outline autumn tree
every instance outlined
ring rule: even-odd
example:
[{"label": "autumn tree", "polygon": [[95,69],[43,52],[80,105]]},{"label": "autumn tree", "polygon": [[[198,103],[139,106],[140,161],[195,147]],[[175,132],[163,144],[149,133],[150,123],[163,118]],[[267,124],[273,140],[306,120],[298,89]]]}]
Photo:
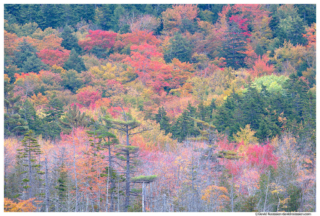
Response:
[{"label": "autumn tree", "polygon": [[89,30],[89,33],[84,40],[79,40],[79,44],[84,50],[89,51],[93,53],[98,57],[101,58],[106,56],[105,52],[108,51],[105,49],[109,49],[112,48],[115,42],[116,36],[117,38],[117,33],[112,32],[108,31],[96,30],[95,31]]},{"label": "autumn tree", "polygon": [[76,152],[74,134],[74,129],[81,126],[85,126],[88,124],[88,120],[84,112],[81,114],[76,105],[74,105],[71,109],[70,107],[68,111],[66,114],[65,118],[62,120],[59,119],[61,126],[60,126],[62,130],[63,131],[67,133],[72,133],[73,147],[73,168],[75,179],[76,200],[76,204],[75,211],[76,213],[78,210],[78,204],[79,200],[78,189],[78,183],[76,165]]},{"label": "autumn tree", "polygon": [[63,66],[64,62],[68,59],[70,51],[66,50],[61,51],[59,50],[52,50],[44,49],[37,53],[38,57],[42,59],[42,62],[51,66],[55,65],[59,66]]},{"label": "autumn tree", "polygon": [[173,9],[169,8],[167,10],[162,13],[164,31],[171,32],[173,32],[177,31],[179,27],[183,25],[185,21],[193,22],[195,18],[196,18],[198,13],[198,9],[196,5],[173,5],[172,8]]},{"label": "autumn tree", "polygon": [[12,201],[11,199],[5,198],[4,199],[4,212],[33,212],[36,210],[36,206],[33,205],[32,202],[34,199],[34,198],[26,200],[20,200],[17,202]]}]

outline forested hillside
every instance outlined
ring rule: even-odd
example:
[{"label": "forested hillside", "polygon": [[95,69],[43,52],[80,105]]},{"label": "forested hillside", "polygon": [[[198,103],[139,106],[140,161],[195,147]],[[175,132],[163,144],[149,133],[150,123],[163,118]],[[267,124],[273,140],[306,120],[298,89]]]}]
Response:
[{"label": "forested hillside", "polygon": [[71,4],[57,5],[5,4],[4,12],[4,211],[27,212],[111,212],[116,211],[149,212],[316,212],[316,5],[131,5]]}]

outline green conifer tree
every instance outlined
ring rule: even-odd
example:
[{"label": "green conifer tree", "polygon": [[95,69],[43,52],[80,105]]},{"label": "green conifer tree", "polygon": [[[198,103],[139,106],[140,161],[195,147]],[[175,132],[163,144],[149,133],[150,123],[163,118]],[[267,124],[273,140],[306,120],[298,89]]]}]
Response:
[{"label": "green conifer tree", "polygon": [[68,50],[69,50],[76,49],[74,50],[78,53],[81,53],[82,50],[78,43],[78,39],[71,33],[73,33],[70,27],[68,26],[69,25],[65,26],[62,33],[61,34],[62,41],[61,46]]},{"label": "green conifer tree", "polygon": [[136,158],[139,150],[139,148],[135,146],[131,146],[130,142],[129,140],[132,135],[141,133],[145,131],[150,130],[149,128],[143,128],[139,131],[135,132],[131,132],[134,130],[139,128],[141,124],[129,114],[125,112],[122,107],[123,113],[122,112],[124,120],[117,120],[109,118],[104,119],[106,123],[111,124],[111,128],[121,131],[126,134],[126,144],[124,145],[117,145],[117,158],[125,162],[125,175],[126,181],[125,192],[126,196],[124,206],[124,211],[126,211],[127,213],[130,203],[130,197],[131,189],[130,191],[131,185],[131,178],[133,166],[132,165],[134,158]]},{"label": "green conifer tree", "polygon": [[10,84],[7,79],[6,81],[5,79],[4,86],[4,106],[5,110],[4,117],[4,136],[6,137],[14,135],[20,135],[27,131],[29,129],[28,124],[20,115],[19,112],[20,108],[18,105],[19,102],[21,97],[19,96],[14,97],[14,93],[13,91],[14,85]]},{"label": "green conifer tree", "polygon": [[189,43],[186,38],[182,37],[183,36],[179,33],[175,33],[174,37],[170,39],[170,45],[168,49],[164,52],[164,58],[167,63],[170,63],[174,57],[178,59],[182,62],[190,62],[192,53],[192,44]]},{"label": "green conifer tree", "polygon": [[75,50],[74,47],[71,51],[70,55],[68,59],[64,64],[64,69],[69,70],[74,69],[72,70],[76,70],[79,73],[86,70],[86,68],[82,59]]},{"label": "green conifer tree", "polygon": [[21,142],[21,149],[18,149],[18,156],[17,154],[18,160],[22,161],[23,165],[27,167],[24,173],[26,173],[26,177],[22,180],[24,185],[23,187],[27,192],[28,190],[28,199],[33,198],[35,194],[34,194],[36,183],[36,178],[39,178],[39,174],[40,175],[44,173],[40,171],[40,164],[36,164],[37,158],[39,154],[41,154],[40,146],[37,141],[37,140],[34,136],[34,132],[30,129],[25,135],[23,140]]}]

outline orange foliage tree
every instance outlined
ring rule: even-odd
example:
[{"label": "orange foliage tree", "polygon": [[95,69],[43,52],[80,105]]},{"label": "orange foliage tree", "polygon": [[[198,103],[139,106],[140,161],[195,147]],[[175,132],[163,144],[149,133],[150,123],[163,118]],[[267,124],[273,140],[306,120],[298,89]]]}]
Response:
[{"label": "orange foliage tree", "polygon": [[4,199],[4,212],[35,212],[36,208],[32,203],[32,202],[35,198],[30,199],[26,200],[19,200],[17,203],[12,201],[11,199],[5,198]]}]

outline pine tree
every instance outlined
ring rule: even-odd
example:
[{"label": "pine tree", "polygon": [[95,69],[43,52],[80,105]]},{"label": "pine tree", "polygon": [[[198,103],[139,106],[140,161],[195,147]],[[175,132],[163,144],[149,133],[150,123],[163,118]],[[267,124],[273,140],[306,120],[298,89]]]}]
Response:
[{"label": "pine tree", "polygon": [[[116,179],[119,178],[119,177],[115,168],[114,167],[114,163],[115,163],[113,154],[114,150],[111,146],[117,145],[119,141],[113,133],[109,132],[109,130],[111,126],[110,122],[106,121],[105,123],[104,119],[106,119],[110,116],[105,115],[104,117],[100,118],[99,117],[99,122],[94,122],[91,131],[87,131],[87,132],[92,139],[93,140],[92,144],[93,146],[97,146],[97,150],[102,150],[100,149],[104,148],[108,149],[108,162],[109,166],[105,168],[105,174],[101,174],[101,176],[106,176],[107,178],[107,191],[106,208],[106,212],[108,212],[109,210],[109,192],[110,194],[110,201],[111,199],[110,207],[110,212],[113,212],[115,209],[114,202],[115,198],[116,186]],[[95,143],[94,139],[99,139],[99,143]],[[110,189],[109,186],[109,181],[110,183]]]},{"label": "pine tree", "polygon": [[227,99],[223,105],[217,108],[217,112],[214,119],[213,123],[216,127],[219,132],[224,132],[228,135],[232,136],[236,131],[232,126],[234,126],[236,123],[235,119],[233,118],[234,114],[234,110],[236,109],[236,102],[233,97],[227,97]]},{"label": "pine tree", "polygon": [[73,33],[70,27],[68,26],[69,25],[65,26],[62,33],[61,34],[62,41],[61,46],[68,50],[69,50],[76,49],[74,50],[78,53],[81,53],[82,50],[78,43],[78,39],[71,33]]},{"label": "pine tree", "polygon": [[82,59],[75,50],[74,47],[71,51],[69,58],[64,64],[64,69],[69,70],[74,69],[72,70],[76,70],[79,73],[86,70],[86,68]]},{"label": "pine tree", "polygon": [[63,5],[55,4],[43,4],[42,7],[43,14],[45,22],[44,28],[49,28],[47,27],[56,28],[64,25],[63,21],[64,22],[61,18],[63,14]]},{"label": "pine tree", "polygon": [[76,14],[77,20],[83,20],[87,22],[87,23],[92,22],[94,21],[95,11],[95,5],[91,4],[76,4],[72,5],[73,9],[73,13]]},{"label": "pine tree", "polygon": [[118,152],[117,154],[117,158],[121,160],[125,161],[126,164],[125,168],[126,168],[125,174],[126,182],[125,190],[126,196],[125,200],[124,209],[127,213],[130,203],[130,195],[131,191],[130,189],[132,169],[133,168],[131,164],[133,163],[133,159],[137,157],[137,154],[139,150],[139,147],[133,146],[132,147],[129,141],[130,136],[134,135],[135,134],[141,133],[151,129],[145,128],[141,128],[143,129],[137,132],[131,132],[131,131],[140,127],[141,123],[139,122],[130,115],[127,113],[122,109],[123,111],[123,115],[124,121],[120,120],[116,120],[109,118],[105,118],[104,121],[112,125],[110,127],[123,132],[126,134],[126,145],[117,145]]}]

